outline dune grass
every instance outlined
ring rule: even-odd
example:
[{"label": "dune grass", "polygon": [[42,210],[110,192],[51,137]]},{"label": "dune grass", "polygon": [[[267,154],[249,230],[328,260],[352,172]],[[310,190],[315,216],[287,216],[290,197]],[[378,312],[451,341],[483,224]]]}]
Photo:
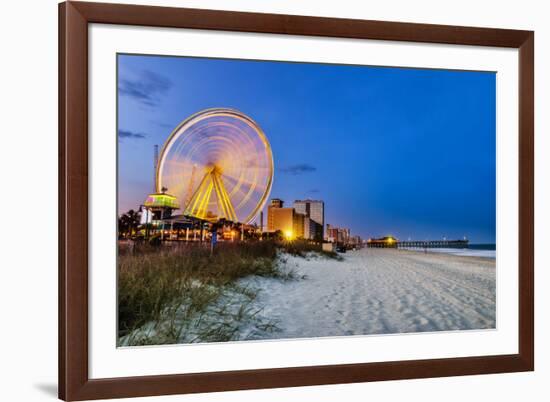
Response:
[{"label": "dune grass", "polygon": [[[250,276],[268,277],[283,280],[298,279],[293,271],[289,271],[280,257],[282,251],[291,255],[303,256],[314,251],[320,252],[319,248],[313,248],[305,242],[288,242],[258,241],[239,243],[219,243],[212,255],[207,245],[181,243],[171,247],[154,248],[146,246],[137,247],[132,253],[120,251],[118,261],[118,346],[204,342],[216,342],[236,340],[244,330],[252,339],[258,331],[277,331],[276,322],[265,322],[257,318],[258,309],[253,304],[257,294],[257,290],[239,285],[239,279]],[[327,257],[335,258],[327,253],[322,253]]]},{"label": "dune grass", "polygon": [[317,243],[313,243],[306,240],[298,239],[297,240],[281,242],[277,244],[284,252],[291,255],[305,258],[314,253],[330,259],[341,260],[343,259],[339,254],[333,251],[328,251],[322,250],[321,244]]}]

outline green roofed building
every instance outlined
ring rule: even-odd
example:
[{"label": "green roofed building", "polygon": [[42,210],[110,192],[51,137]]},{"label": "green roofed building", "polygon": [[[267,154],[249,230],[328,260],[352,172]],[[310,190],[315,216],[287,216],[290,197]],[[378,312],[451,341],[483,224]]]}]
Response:
[{"label": "green roofed building", "polygon": [[156,193],[154,194],[150,194],[145,201],[144,204],[146,207],[155,208],[162,208],[179,209],[180,207],[176,197],[165,193]]},{"label": "green roofed building", "polygon": [[144,205],[147,210],[151,212],[152,216],[151,217],[153,221],[157,221],[169,218],[171,217],[173,211],[180,208],[179,202],[175,196],[163,192],[161,193],[157,193],[149,194],[143,205]]}]

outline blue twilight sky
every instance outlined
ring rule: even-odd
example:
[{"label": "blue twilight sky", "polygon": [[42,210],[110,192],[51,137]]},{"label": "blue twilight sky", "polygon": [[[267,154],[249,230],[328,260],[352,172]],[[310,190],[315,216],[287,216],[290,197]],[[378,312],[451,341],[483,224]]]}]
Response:
[{"label": "blue twilight sky", "polygon": [[496,73],[316,64],[129,55],[118,55],[119,212],[136,209],[153,189],[153,144],[162,145],[174,127],[189,115],[206,108],[219,107],[235,108],[248,115],[260,125],[271,143],[275,166],[275,176],[270,198],[281,198],[289,204],[296,199],[312,198],[325,200],[326,223],[348,228],[366,238],[392,234],[402,239],[431,239],[468,237],[473,243],[495,242],[496,212]]}]

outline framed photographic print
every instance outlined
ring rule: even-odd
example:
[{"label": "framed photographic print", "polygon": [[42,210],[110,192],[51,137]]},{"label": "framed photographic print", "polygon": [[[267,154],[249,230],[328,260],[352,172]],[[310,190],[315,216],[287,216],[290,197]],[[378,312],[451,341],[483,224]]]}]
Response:
[{"label": "framed photographic print", "polygon": [[533,184],[534,32],[525,31],[111,4],[68,2],[60,4],[59,207],[59,398],[77,400],[524,371],[534,370]]}]

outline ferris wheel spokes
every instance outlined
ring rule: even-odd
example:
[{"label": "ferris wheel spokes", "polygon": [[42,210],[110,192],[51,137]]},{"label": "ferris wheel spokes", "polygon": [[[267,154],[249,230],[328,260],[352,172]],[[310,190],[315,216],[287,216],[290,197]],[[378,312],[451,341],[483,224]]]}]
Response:
[{"label": "ferris wheel spokes", "polygon": [[[230,198],[221,179],[221,174],[220,170],[216,165],[208,168],[185,210],[185,215],[187,215],[206,220],[224,218],[231,221],[236,222],[237,218],[235,211]],[[217,210],[221,212],[223,216],[209,216],[208,206],[211,202],[212,190],[214,190],[218,206]]]}]

